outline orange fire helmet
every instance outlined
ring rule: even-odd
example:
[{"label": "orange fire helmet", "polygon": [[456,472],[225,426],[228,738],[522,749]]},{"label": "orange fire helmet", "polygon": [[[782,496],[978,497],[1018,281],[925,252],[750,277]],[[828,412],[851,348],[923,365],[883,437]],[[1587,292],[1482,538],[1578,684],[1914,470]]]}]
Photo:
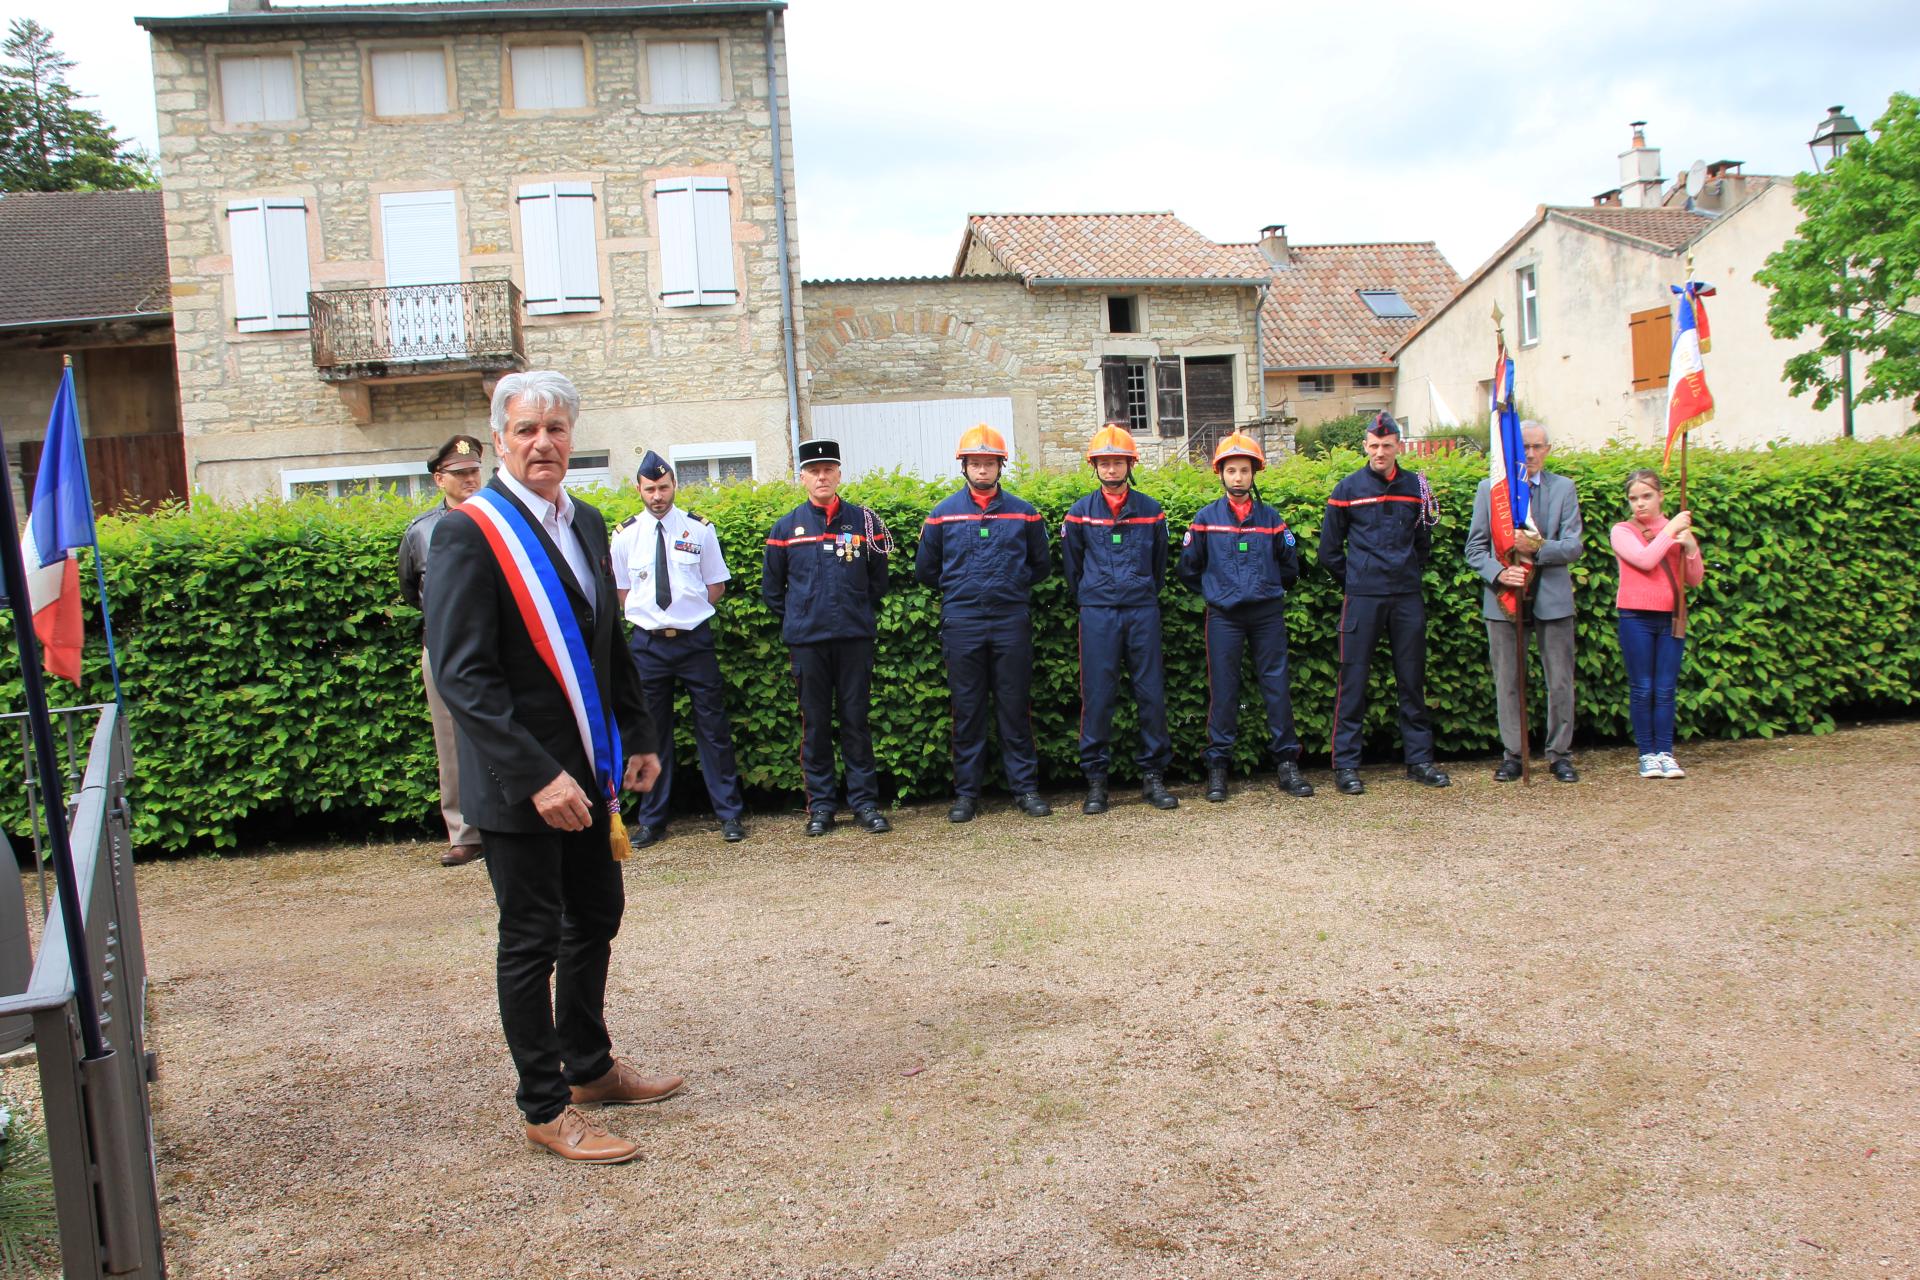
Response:
[{"label": "orange fire helmet", "polygon": [[1223,438],[1215,450],[1212,460],[1212,468],[1218,473],[1227,459],[1244,456],[1252,461],[1256,473],[1264,468],[1266,464],[1262,450],[1256,441],[1244,433],[1234,432]]},{"label": "orange fire helmet", "polygon": [[973,456],[990,456],[1005,460],[1009,458],[1010,454],[1004,438],[998,431],[984,424],[980,424],[966,430],[961,437],[955,455],[957,460]]},{"label": "orange fire helmet", "polygon": [[1139,461],[1140,455],[1136,442],[1128,430],[1117,422],[1102,426],[1093,436],[1086,454],[1089,462],[1102,457],[1123,457],[1135,462]]}]

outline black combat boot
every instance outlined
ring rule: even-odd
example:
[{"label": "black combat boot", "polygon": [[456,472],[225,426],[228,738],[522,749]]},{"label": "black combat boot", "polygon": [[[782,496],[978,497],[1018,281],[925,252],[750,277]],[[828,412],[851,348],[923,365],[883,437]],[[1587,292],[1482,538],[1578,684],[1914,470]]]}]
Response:
[{"label": "black combat boot", "polygon": [[1105,813],[1108,809],[1108,782],[1105,774],[1088,774],[1087,779],[1087,794],[1082,806],[1083,813],[1090,815]]},{"label": "black combat boot", "polygon": [[1156,772],[1146,772],[1142,779],[1142,796],[1149,804],[1160,810],[1171,810],[1178,807],[1178,800],[1165,787],[1162,776]]},{"label": "black combat boot", "polygon": [[1227,768],[1225,764],[1209,764],[1207,772],[1207,778],[1204,797],[1209,802],[1224,802],[1228,796]]},{"label": "black combat boot", "polygon": [[1276,772],[1277,787],[1295,798],[1307,798],[1314,795],[1314,788],[1301,776],[1296,762],[1292,760],[1279,762]]}]

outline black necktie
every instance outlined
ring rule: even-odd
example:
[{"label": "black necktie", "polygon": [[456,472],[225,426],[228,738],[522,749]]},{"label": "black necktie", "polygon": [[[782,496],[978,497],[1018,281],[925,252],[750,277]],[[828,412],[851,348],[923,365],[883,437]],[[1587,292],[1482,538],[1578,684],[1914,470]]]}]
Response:
[{"label": "black necktie", "polygon": [[669,608],[671,597],[671,591],[668,579],[668,558],[663,524],[656,522],[656,543],[653,572],[655,580],[654,595],[657,606],[663,611]]}]

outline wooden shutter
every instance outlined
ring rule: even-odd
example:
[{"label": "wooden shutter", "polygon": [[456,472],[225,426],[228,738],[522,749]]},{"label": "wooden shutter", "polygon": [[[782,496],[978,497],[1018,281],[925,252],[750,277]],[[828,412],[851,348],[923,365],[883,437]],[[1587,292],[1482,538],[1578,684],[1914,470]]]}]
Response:
[{"label": "wooden shutter", "polygon": [[1101,358],[1102,421],[1129,422],[1127,386],[1129,361],[1124,357],[1106,356]]},{"label": "wooden shutter", "polygon": [[660,180],[655,187],[663,274],[661,295],[664,306],[723,305],[737,300],[732,258],[730,197],[726,179],[690,176]]},{"label": "wooden shutter", "polygon": [[1662,306],[1629,315],[1629,332],[1632,367],[1632,389],[1636,392],[1656,390],[1667,386],[1670,365],[1672,316],[1669,307]]},{"label": "wooden shutter", "polygon": [[244,332],[307,328],[307,293],[310,286],[304,202],[296,199],[272,198],[229,202],[228,211],[233,261],[237,328]]},{"label": "wooden shutter", "polygon": [[265,121],[293,120],[297,114],[297,98],[292,55],[264,57],[257,59],[261,96],[261,114],[258,118]]},{"label": "wooden shutter", "polygon": [[723,100],[721,92],[719,46],[715,41],[651,41],[648,45],[650,101],[660,105],[681,105],[715,103]]},{"label": "wooden shutter", "polygon": [[397,116],[417,114],[441,114],[447,112],[447,99],[444,56],[439,49],[375,50],[371,59],[376,115]]},{"label": "wooden shutter", "polygon": [[554,183],[561,311],[595,311],[600,309],[601,302],[594,214],[594,195],[590,184],[583,182]]},{"label": "wooden shutter", "polygon": [[556,183],[541,183],[521,187],[518,194],[525,282],[525,305],[528,315],[554,314],[563,311]]},{"label": "wooden shutter", "polygon": [[1183,435],[1185,431],[1186,408],[1182,361],[1176,357],[1155,360],[1156,378],[1158,434],[1163,437],[1174,437]]},{"label": "wooden shutter", "polygon": [[229,57],[220,59],[220,69],[223,117],[227,123],[241,123],[259,121],[266,119],[263,99],[261,58],[252,57]]},{"label": "wooden shutter", "polygon": [[737,300],[732,255],[732,225],[729,189],[726,179],[694,178],[693,183],[693,204],[699,277],[700,302],[704,305],[729,304]]},{"label": "wooden shutter", "polygon": [[577,44],[542,46],[514,46],[510,52],[514,92],[514,106],[521,109],[559,109],[586,106],[585,87],[584,50]]}]

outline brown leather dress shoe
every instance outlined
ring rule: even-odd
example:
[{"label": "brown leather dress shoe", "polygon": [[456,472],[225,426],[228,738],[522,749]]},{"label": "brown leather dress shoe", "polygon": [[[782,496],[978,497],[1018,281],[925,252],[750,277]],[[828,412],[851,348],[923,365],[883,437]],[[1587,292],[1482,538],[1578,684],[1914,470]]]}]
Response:
[{"label": "brown leather dress shoe", "polygon": [[566,1160],[583,1163],[614,1164],[629,1161],[639,1154],[638,1144],[610,1133],[591,1122],[577,1109],[568,1106],[556,1119],[544,1124],[528,1124],[525,1129],[529,1141]]},{"label": "brown leather dress shoe", "polygon": [[454,867],[465,865],[480,858],[483,852],[482,846],[478,844],[453,845],[440,856],[441,866]]},{"label": "brown leather dress shoe", "polygon": [[684,1084],[684,1078],[678,1075],[652,1076],[644,1075],[628,1061],[616,1057],[612,1068],[601,1077],[585,1085],[571,1086],[571,1101],[576,1106],[638,1104],[659,1102],[677,1093]]}]

